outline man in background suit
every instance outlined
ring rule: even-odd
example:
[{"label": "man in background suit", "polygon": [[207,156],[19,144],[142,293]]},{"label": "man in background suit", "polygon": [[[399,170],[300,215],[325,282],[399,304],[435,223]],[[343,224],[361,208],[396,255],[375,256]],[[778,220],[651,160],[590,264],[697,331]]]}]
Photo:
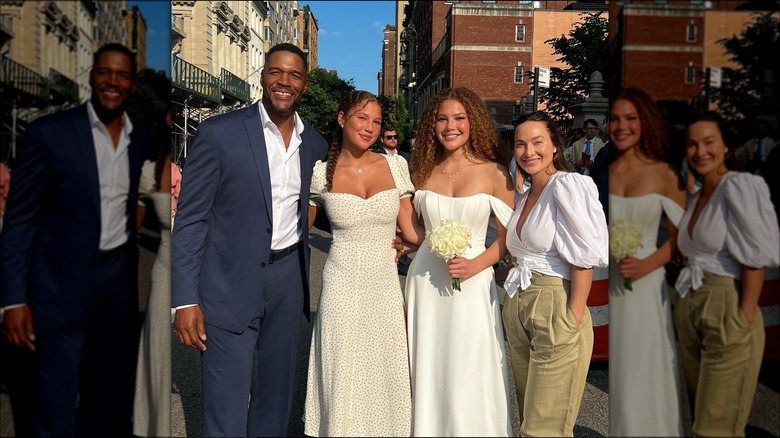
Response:
[{"label": "man in background suit", "polygon": [[307,87],[307,62],[304,53],[293,44],[283,43],[269,49],[261,76],[263,91],[262,101],[250,107],[211,118],[201,124],[184,170],[173,235],[172,291],[176,334],[182,344],[201,350],[203,436],[285,436],[291,408],[300,315],[309,316],[309,288],[308,203],[312,171],[317,160],[325,160],[329,144],[312,127],[301,120],[295,111]]},{"label": "man in background suit", "polygon": [[139,176],[143,161],[153,157],[152,143],[147,135],[134,128],[125,111],[126,101],[136,85],[136,55],[120,44],[108,44],[96,51],[90,74],[91,98],[85,105],[38,119],[30,124],[14,168],[3,231],[0,235],[0,306],[5,309],[4,324],[5,334],[12,345],[34,350],[34,427],[36,436],[117,436],[129,434],[132,386],[127,382],[135,366],[128,345],[134,338],[132,318],[137,314],[137,261],[135,226]]},{"label": "man in background suit", "polygon": [[737,149],[737,158],[745,168],[746,171],[757,174],[763,174],[768,169],[772,171],[776,171],[776,169],[771,167],[765,168],[765,164],[770,153],[775,147],[775,142],[770,135],[770,125],[768,121],[764,119],[759,119],[756,121],[755,136],[746,141],[741,147]]},{"label": "man in background suit", "polygon": [[391,126],[385,126],[382,131],[382,135],[380,137],[381,147],[376,151],[379,153],[388,155],[399,156],[404,158],[408,167],[410,160],[410,153],[398,149],[398,135],[395,128]]},{"label": "man in background suit", "polygon": [[599,127],[598,122],[594,119],[587,119],[584,123],[583,128],[586,136],[573,143],[572,148],[572,158],[574,162],[576,170],[580,173],[585,175],[589,174],[590,168],[593,164],[595,157],[603,146],[603,141],[598,137]]}]

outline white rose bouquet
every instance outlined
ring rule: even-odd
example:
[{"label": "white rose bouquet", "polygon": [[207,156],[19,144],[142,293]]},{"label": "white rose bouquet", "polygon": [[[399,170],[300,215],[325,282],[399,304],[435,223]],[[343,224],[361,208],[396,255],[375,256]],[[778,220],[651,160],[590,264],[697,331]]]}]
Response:
[{"label": "white rose bouquet", "polygon": [[[610,225],[609,230],[609,247],[610,255],[616,259],[621,260],[629,256],[634,255],[635,251],[643,246],[642,241],[642,235],[641,231],[636,225],[624,220],[619,220]],[[632,279],[624,279],[623,284],[627,290],[632,290]]]},{"label": "white rose bouquet", "polygon": [[[449,260],[464,253],[466,249],[471,247],[471,232],[468,227],[453,219],[449,219],[443,221],[432,230],[428,238],[428,249],[437,256],[445,260]],[[459,278],[452,278],[452,287],[456,290],[461,290]]]}]

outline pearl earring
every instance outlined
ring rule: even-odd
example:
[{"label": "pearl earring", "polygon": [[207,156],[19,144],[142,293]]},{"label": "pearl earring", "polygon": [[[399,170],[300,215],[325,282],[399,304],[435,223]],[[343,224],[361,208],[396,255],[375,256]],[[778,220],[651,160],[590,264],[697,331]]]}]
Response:
[{"label": "pearl earring", "polygon": [[557,148],[554,148],[554,151],[552,152],[556,153],[557,152]]},{"label": "pearl earring", "polygon": [[729,149],[727,148],[726,147],[724,153],[728,153]]}]

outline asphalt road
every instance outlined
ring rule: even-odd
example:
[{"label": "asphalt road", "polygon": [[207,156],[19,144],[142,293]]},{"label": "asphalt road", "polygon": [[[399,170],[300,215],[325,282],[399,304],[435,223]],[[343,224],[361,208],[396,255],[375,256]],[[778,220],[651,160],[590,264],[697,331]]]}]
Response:
[{"label": "asphalt road", "polygon": [[[173,425],[172,435],[176,437],[201,437],[201,409],[199,352],[180,345],[172,334],[173,350],[173,370],[172,407]],[[593,362],[590,367],[582,403],[574,431],[574,436],[585,437],[608,436],[608,368],[606,362]],[[763,437],[780,436],[780,417],[778,411],[780,404],[780,387],[777,369],[778,361],[768,361],[764,363],[747,430],[748,436]],[[311,324],[301,317],[300,328],[301,332],[298,354],[295,388],[291,418],[288,426],[287,437],[304,437],[302,420],[305,394],[309,347],[312,329]],[[321,284],[321,274],[330,243],[330,236],[314,228],[309,242],[312,248],[311,274],[312,288],[312,311],[316,312]],[[0,437],[14,437],[13,420],[5,381],[0,383]],[[153,251],[142,247],[141,252],[140,286],[142,291],[148,290],[149,280],[148,273],[155,255]],[[512,423],[517,433],[518,419],[516,413]],[[144,229],[146,237],[155,238],[154,233]],[[690,425],[690,417],[685,415],[686,431]],[[514,391],[510,391],[515,406]],[[399,278],[403,285],[404,277]]]}]

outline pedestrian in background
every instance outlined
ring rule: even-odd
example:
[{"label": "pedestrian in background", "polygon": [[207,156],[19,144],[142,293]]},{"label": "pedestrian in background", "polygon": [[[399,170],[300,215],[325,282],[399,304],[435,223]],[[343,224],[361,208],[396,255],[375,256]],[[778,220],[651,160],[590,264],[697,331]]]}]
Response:
[{"label": "pedestrian in background", "polygon": [[5,212],[5,208],[8,195],[10,188],[10,173],[8,168],[5,163],[0,162],[0,233],[2,230],[2,223]]},{"label": "pedestrian in background", "polygon": [[136,212],[139,177],[143,161],[154,156],[153,146],[147,135],[134,126],[125,112],[127,98],[134,90],[137,72],[135,54],[120,44],[107,44],[96,51],[90,74],[91,99],[84,105],[35,120],[29,127],[15,164],[0,243],[0,306],[5,307],[4,330],[11,344],[35,351],[34,420],[35,434],[41,436],[125,436],[131,433],[132,379],[134,375],[137,334],[133,329],[138,306],[137,283]]},{"label": "pedestrian in background", "polygon": [[584,136],[572,144],[572,157],[576,169],[579,173],[587,175],[589,172],[595,157],[600,150],[604,145],[602,139],[598,136],[599,128],[598,122],[594,119],[587,119],[583,125]]}]

